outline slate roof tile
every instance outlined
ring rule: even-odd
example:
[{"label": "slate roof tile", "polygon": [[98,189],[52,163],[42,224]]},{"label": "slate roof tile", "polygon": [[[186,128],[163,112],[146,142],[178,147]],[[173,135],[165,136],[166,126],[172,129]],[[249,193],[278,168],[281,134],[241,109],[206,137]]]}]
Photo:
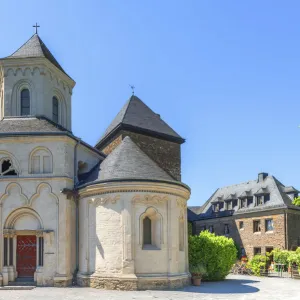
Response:
[{"label": "slate roof tile", "polygon": [[170,137],[177,140],[181,143],[185,140],[177,134],[168,124],[161,119],[160,115],[155,113],[141,100],[137,96],[133,95],[130,98],[122,108],[107,129],[103,135],[97,143],[98,146],[108,137],[119,127],[123,125],[142,130],[146,131],[149,133],[155,133],[163,137]]}]

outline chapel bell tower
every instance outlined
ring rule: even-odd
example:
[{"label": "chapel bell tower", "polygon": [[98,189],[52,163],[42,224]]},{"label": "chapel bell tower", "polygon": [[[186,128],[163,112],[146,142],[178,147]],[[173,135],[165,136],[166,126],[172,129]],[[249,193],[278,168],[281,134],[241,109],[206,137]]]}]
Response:
[{"label": "chapel bell tower", "polygon": [[72,90],[75,85],[74,80],[68,76],[61,66],[54,57],[36,32],[29,40],[10,56],[0,59],[0,119],[6,118],[17,117],[43,116],[64,127],[71,131],[71,100]]}]

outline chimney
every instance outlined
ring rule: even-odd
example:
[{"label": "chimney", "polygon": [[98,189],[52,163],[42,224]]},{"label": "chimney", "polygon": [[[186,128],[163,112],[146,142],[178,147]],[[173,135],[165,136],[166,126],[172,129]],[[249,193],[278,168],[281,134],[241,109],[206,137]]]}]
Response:
[{"label": "chimney", "polygon": [[263,182],[264,180],[268,175],[268,173],[261,172],[263,173],[259,173],[258,176],[258,182]]}]

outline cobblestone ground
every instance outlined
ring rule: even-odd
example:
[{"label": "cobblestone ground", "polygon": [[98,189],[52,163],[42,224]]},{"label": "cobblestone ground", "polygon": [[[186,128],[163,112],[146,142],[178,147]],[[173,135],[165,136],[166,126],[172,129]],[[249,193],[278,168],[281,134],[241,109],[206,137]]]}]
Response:
[{"label": "cobblestone ground", "polygon": [[283,300],[287,299],[289,300],[300,299],[300,280],[296,280],[285,278],[261,278],[246,276],[228,276],[228,279],[223,282],[216,282],[204,283],[199,287],[188,287],[182,290],[170,291],[142,291],[132,292],[110,291],[99,290],[88,288],[37,288],[27,291],[10,291],[0,290],[0,299],[11,300],[19,299],[38,300],[45,300],[56,299],[61,300],[65,299],[76,300],[86,299],[121,300],[145,300],[156,299],[169,300],[201,299],[205,300],[216,299],[228,299],[232,300],[239,299],[247,300],[254,299]]}]

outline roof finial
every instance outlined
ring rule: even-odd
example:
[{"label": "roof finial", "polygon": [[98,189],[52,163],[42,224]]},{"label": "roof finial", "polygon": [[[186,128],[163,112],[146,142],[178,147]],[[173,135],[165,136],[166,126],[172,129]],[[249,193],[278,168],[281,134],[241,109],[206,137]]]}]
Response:
[{"label": "roof finial", "polygon": [[32,26],[35,27],[36,31],[36,34],[38,34],[38,28],[40,27],[37,22],[35,25]]},{"label": "roof finial", "polygon": [[132,90],[132,95],[134,95],[134,91],[135,87],[134,85],[130,85],[129,83],[129,85]]}]

